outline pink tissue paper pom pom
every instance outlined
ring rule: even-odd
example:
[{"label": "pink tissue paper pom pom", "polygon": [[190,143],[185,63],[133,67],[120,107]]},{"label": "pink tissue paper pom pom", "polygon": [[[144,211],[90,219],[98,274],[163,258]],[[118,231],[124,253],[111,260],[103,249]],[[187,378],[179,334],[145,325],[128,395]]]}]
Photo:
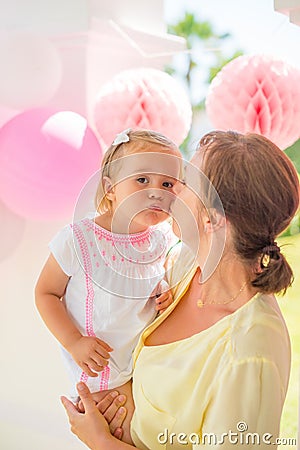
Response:
[{"label": "pink tissue paper pom pom", "polygon": [[281,148],[284,149],[293,144],[300,136],[300,70],[281,60],[264,55],[243,55],[230,62],[219,72],[210,85],[206,100],[206,110],[209,119],[216,129],[227,130],[231,129],[242,133],[251,132],[261,134],[268,138]]},{"label": "pink tissue paper pom pom", "polygon": [[183,88],[174,78],[162,71],[150,68],[141,68],[122,71],[109,82],[102,86],[96,98],[93,111],[93,116],[96,130],[107,145],[111,144],[117,133],[129,128],[138,129],[142,128],[149,129],[162,133],[171,139],[178,145],[182,143],[190,130],[192,114],[191,105],[187,95]]}]

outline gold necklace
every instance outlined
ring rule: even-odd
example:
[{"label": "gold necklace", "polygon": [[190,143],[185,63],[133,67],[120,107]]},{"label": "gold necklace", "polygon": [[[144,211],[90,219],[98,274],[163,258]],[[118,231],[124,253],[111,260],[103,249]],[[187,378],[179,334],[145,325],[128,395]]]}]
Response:
[{"label": "gold necklace", "polygon": [[197,300],[197,305],[199,308],[203,308],[204,306],[209,304],[220,305],[225,305],[232,302],[237,299],[237,298],[241,293],[243,291],[247,284],[247,281],[245,281],[245,282],[241,287],[237,293],[233,297],[228,300],[224,302],[215,302],[214,300],[210,301],[204,303],[201,299],[201,298]]}]

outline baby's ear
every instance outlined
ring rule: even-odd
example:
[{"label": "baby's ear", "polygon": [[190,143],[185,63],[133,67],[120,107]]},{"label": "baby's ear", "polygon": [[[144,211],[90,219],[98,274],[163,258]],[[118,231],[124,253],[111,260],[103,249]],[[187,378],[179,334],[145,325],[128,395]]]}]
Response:
[{"label": "baby's ear", "polygon": [[114,200],[114,189],[112,181],[109,177],[105,176],[104,176],[102,181],[103,189],[104,193],[108,200]]}]

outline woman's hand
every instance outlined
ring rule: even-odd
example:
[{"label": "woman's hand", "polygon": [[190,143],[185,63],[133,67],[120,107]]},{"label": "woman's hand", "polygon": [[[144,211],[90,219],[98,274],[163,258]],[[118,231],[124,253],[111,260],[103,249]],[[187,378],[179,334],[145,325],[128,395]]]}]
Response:
[{"label": "woman's hand", "polygon": [[[84,383],[78,383],[77,389],[84,407],[84,413],[80,412],[72,402],[65,397],[61,398],[62,403],[68,415],[71,427],[71,431],[92,450],[107,450],[109,440],[112,439],[111,432],[120,439],[122,432],[121,427],[126,415],[126,408],[120,408],[120,404],[117,397],[112,393],[109,394],[96,405],[88,388]],[[103,410],[106,415],[107,419],[99,412]],[[111,419],[109,424],[106,420]]]},{"label": "woman's hand", "polygon": [[[123,434],[123,430],[122,426],[126,416],[127,410],[123,406],[125,405],[127,398],[124,394],[119,395],[118,391],[112,391],[103,396],[101,392],[91,394],[94,403],[106,420],[109,426],[111,434],[117,438],[122,439]],[[76,406],[79,412],[84,413],[85,411],[83,401],[80,399]],[[96,399],[100,395],[100,399]]]},{"label": "woman's hand", "polygon": [[122,426],[126,416],[127,410],[123,406],[126,402],[126,396],[122,395],[118,395],[118,391],[113,391],[108,394],[100,401],[96,403],[97,409],[102,413],[108,424],[111,434],[117,438],[122,439],[123,434],[123,430]]}]

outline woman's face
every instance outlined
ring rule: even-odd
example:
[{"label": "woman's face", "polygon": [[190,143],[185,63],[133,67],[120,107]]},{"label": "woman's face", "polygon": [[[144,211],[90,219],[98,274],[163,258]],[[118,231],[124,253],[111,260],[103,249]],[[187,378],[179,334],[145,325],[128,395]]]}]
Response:
[{"label": "woman's face", "polygon": [[197,151],[190,161],[186,164],[183,183],[178,182],[175,188],[177,196],[171,207],[172,215],[174,219],[173,228],[175,234],[197,254],[200,240],[203,229],[203,223],[201,219],[201,211],[203,210],[203,206],[201,202],[201,194],[199,191],[201,175],[201,156]]},{"label": "woman's face", "polygon": [[[184,184],[177,183],[175,189],[177,196],[171,207],[171,210],[174,221],[173,229],[175,233],[193,252],[202,271],[203,277],[209,277],[218,264],[223,253],[226,239],[226,221],[221,202],[213,186],[201,170],[202,164],[202,154],[198,150],[186,166],[184,180]],[[210,194],[210,200],[215,207],[209,207],[203,191]]]}]

